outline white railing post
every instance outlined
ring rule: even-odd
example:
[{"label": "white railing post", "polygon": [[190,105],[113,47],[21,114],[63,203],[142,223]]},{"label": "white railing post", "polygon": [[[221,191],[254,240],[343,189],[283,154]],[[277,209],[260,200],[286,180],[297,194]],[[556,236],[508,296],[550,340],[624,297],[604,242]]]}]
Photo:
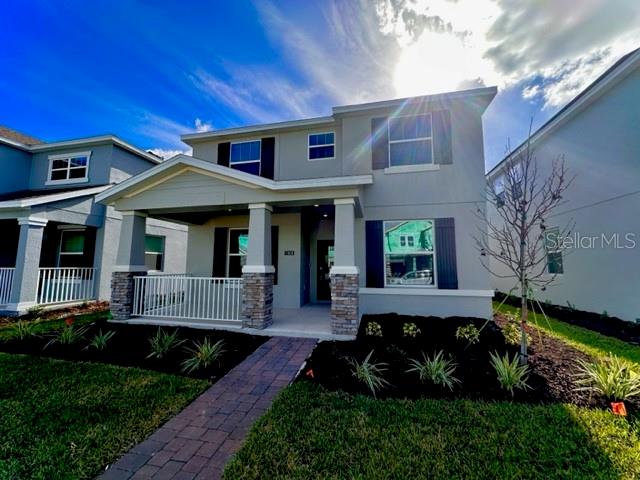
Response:
[{"label": "white railing post", "polygon": [[5,305],[10,303],[10,299],[12,287],[15,268],[0,268],[0,304]]}]

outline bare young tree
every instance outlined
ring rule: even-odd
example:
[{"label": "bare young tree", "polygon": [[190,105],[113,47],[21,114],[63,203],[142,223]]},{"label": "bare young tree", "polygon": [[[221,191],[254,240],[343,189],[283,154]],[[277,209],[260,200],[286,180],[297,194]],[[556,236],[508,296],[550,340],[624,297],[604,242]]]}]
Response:
[{"label": "bare young tree", "polygon": [[[520,363],[528,363],[526,326],[528,315],[528,302],[534,289],[543,289],[554,281],[557,275],[547,272],[547,247],[549,241],[555,242],[554,251],[560,253],[563,249],[562,239],[570,234],[573,226],[569,224],[554,230],[554,238],[548,237],[546,221],[563,201],[563,194],[573,181],[568,175],[563,155],[551,160],[546,176],[541,175],[538,169],[538,163],[531,146],[529,136],[525,144],[513,153],[507,146],[507,159],[499,169],[499,173],[488,180],[486,190],[486,202],[493,207],[487,212],[477,211],[477,215],[480,220],[480,234],[475,237],[483,265],[494,275],[515,280],[512,291],[519,291],[521,298],[520,334]],[[489,259],[494,259],[502,268],[492,268],[489,264]]]}]

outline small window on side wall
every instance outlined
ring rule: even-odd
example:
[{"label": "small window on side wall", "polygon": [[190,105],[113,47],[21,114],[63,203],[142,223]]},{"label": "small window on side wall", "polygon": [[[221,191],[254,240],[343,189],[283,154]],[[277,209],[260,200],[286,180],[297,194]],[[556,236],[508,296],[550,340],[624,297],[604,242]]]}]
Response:
[{"label": "small window on side wall", "polygon": [[145,264],[148,269],[152,271],[164,271],[165,240],[165,236],[147,235],[145,237]]},{"label": "small window on side wall", "polygon": [[47,184],[66,184],[88,182],[88,169],[91,152],[76,152],[76,153],[56,155],[49,156],[49,168]]},{"label": "small window on side wall", "polygon": [[335,158],[335,134],[331,132],[324,133],[310,134],[308,138],[308,160],[322,160]]},{"label": "small window on side wall", "polygon": [[547,254],[547,270],[549,274],[557,275],[564,273],[563,257],[560,242],[561,242],[559,228],[555,227],[546,230],[544,239],[545,247]]}]

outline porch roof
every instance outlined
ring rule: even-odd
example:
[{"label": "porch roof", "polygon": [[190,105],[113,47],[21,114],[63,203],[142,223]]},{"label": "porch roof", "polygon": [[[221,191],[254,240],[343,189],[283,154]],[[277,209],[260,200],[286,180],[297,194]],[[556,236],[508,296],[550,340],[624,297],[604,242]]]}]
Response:
[{"label": "porch roof", "polygon": [[[373,183],[373,177],[369,175],[348,176],[279,181],[268,179],[185,155],[179,155],[155,167],[112,187],[96,196],[96,201],[105,204],[115,204],[118,210],[143,210],[169,208],[173,206],[190,207],[222,205],[233,203],[244,203],[307,200],[316,196],[323,197],[335,193],[341,196],[357,196],[358,187]],[[205,179],[206,184],[194,181],[187,183],[185,179]],[[154,189],[164,194],[153,196]]]},{"label": "porch roof", "polygon": [[0,210],[11,210],[35,206],[81,197],[92,195],[103,192],[108,189],[111,185],[103,185],[94,187],[53,190],[27,190],[14,192],[7,194],[0,195]]}]

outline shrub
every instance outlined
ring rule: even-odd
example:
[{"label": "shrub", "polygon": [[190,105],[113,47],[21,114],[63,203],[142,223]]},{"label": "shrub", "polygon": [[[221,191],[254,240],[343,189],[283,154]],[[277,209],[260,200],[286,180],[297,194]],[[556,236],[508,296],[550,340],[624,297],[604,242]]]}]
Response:
[{"label": "shrub", "polygon": [[407,322],[403,324],[403,336],[407,337],[416,338],[421,332],[421,331],[414,322]]},{"label": "shrub", "polygon": [[41,316],[44,311],[44,306],[40,305],[34,305],[28,309],[26,314],[25,317],[29,319],[35,319],[41,317]]},{"label": "shrub", "polygon": [[480,341],[480,332],[478,328],[473,324],[469,324],[464,326],[461,326],[456,329],[455,336],[457,340],[467,342],[470,346]]},{"label": "shrub", "polygon": [[370,322],[369,322],[365,330],[366,335],[371,336],[373,336],[382,337],[382,328],[381,326],[378,322],[372,321]]},{"label": "shrub", "polygon": [[35,325],[37,321],[28,321],[18,320],[8,331],[8,336],[10,339],[23,340],[33,337],[37,336]]},{"label": "shrub", "polygon": [[85,349],[86,350],[92,347],[99,351],[105,350],[110,339],[115,335],[116,331],[108,331],[104,334],[101,329],[95,334],[93,338],[89,344]]},{"label": "shrub", "polygon": [[219,360],[220,356],[224,353],[224,340],[219,340],[213,344],[208,337],[202,342],[193,341],[193,348],[187,348],[186,350],[191,356],[182,362],[182,370],[186,373],[190,373],[201,368],[207,368],[215,362]]},{"label": "shrub", "polygon": [[490,353],[490,362],[496,372],[498,381],[503,389],[509,392],[513,397],[515,389],[525,390],[530,388],[527,382],[528,379],[529,369],[527,365],[520,365],[518,356],[516,353],[511,360],[507,352],[502,358],[496,353]]},{"label": "shrub", "polygon": [[52,345],[57,343],[68,346],[78,343],[82,340],[89,327],[88,325],[83,327],[77,328],[74,324],[72,320],[67,320],[62,328],[55,334],[51,338],[44,347],[45,349]]},{"label": "shrub", "polygon": [[582,360],[578,360],[579,372],[575,375],[576,391],[585,391],[602,395],[608,400],[613,401],[622,401],[640,395],[640,372],[637,366],[617,356],[611,355],[595,362],[586,362]]},{"label": "shrub", "polygon": [[162,359],[171,351],[181,345],[185,341],[178,338],[178,331],[176,330],[171,333],[166,332],[159,327],[156,333],[149,340],[151,351],[147,358]]},{"label": "shrub", "polygon": [[[503,335],[506,343],[515,346],[520,345],[521,339],[521,329],[519,321],[515,315],[511,314],[507,314],[506,317],[508,321],[502,330]],[[528,346],[531,342],[531,336],[526,332],[526,341]]]},{"label": "shrub", "polygon": [[374,398],[376,397],[376,392],[390,384],[383,377],[383,373],[387,371],[387,363],[374,363],[370,360],[374,351],[372,350],[360,364],[357,360],[352,358],[349,361],[352,367],[352,374],[357,380],[366,385],[372,393]]},{"label": "shrub", "polygon": [[452,358],[446,358],[443,351],[440,350],[431,357],[426,356],[422,352],[423,360],[411,359],[410,362],[411,368],[406,371],[418,373],[419,377],[422,382],[429,381],[434,384],[449,388],[452,391],[454,386],[460,382],[454,375],[457,365]]}]

